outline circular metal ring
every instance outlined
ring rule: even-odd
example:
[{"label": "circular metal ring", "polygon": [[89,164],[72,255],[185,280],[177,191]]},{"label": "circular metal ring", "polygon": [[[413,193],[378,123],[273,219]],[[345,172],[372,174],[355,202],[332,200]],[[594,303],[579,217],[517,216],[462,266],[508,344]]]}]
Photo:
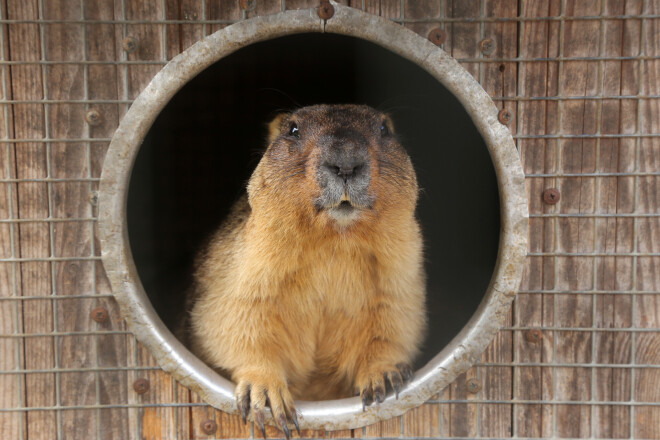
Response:
[{"label": "circular metal ring", "polygon": [[257,42],[292,34],[322,32],[336,33],[371,41],[415,63],[427,71],[456,96],[468,112],[487,145],[495,168],[501,203],[501,232],[497,262],[490,284],[479,307],[466,325],[443,350],[418,371],[396,399],[390,395],[381,405],[370,405],[364,412],[359,397],[329,401],[297,402],[301,427],[312,429],[346,429],[360,427],[399,415],[421,404],[448,385],[478,359],[503,323],[519,285],[527,243],[527,225],[528,215],[524,177],[520,160],[509,130],[499,122],[497,109],[488,95],[469,73],[441,49],[421,36],[388,20],[334,3],[335,14],[329,21],[320,20],[315,9],[294,11],[242,21],[221,30],[200,41],[170,61],[153,79],[135,101],[120,123],[107,152],[101,179],[99,224],[103,262],[115,296],[132,332],[151,352],[164,370],[169,372],[181,383],[198,393],[203,400],[223,411],[236,414],[233,383],[217,374],[188,351],[164,325],[153,308],[141,284],[131,255],[126,223],[126,201],[132,166],[143,140],[157,116],[176,92],[203,70],[222,58],[241,48]]}]

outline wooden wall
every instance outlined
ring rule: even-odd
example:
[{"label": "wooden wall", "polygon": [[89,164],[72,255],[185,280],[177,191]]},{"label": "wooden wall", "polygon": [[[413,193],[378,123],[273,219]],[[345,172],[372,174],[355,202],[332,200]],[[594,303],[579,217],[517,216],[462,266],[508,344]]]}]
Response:
[{"label": "wooden wall", "polygon": [[[560,438],[660,438],[660,2],[656,0],[493,0],[343,0],[345,4],[398,21],[424,37],[438,25],[446,30],[444,48],[477,78],[499,107],[512,111],[511,125],[527,178],[530,215],[529,254],[520,291],[507,322],[477,365],[428,403],[402,416],[360,430],[304,433],[307,437]],[[237,418],[211,409],[161,370],[127,330],[113,299],[100,260],[95,193],[109,140],[128,106],[165,62],[204,36],[240,19],[319,4],[314,0],[255,0],[255,9],[242,12],[238,0],[3,0],[0,5],[0,344],[0,439],[131,439],[246,438],[259,435]],[[552,206],[541,200],[544,189],[559,188],[562,201]],[[110,311],[107,321],[94,322],[90,312],[100,305]],[[138,38],[138,50],[129,54],[121,46],[126,35]],[[495,52],[483,56],[479,42],[486,37],[494,39]],[[138,395],[132,385],[137,378],[149,379],[150,389]],[[217,433],[204,434],[203,421],[217,421]],[[268,437],[282,437],[272,427]]]}]

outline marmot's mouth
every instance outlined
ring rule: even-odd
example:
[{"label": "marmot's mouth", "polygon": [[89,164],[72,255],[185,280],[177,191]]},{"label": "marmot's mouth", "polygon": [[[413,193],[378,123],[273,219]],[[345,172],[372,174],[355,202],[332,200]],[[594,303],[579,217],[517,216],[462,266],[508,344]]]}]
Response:
[{"label": "marmot's mouth", "polygon": [[335,209],[343,213],[349,213],[353,210],[355,209],[351,202],[347,200],[342,200],[338,206],[333,209]]}]

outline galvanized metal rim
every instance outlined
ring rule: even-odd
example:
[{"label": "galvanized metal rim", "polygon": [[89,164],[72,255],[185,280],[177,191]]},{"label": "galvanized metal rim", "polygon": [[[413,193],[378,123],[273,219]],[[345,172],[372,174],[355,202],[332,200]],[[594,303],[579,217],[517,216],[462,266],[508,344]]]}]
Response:
[{"label": "galvanized metal rim", "polygon": [[170,61],[154,78],[138,97],[122,120],[109,146],[101,178],[99,224],[103,263],[115,296],[132,332],[152,353],[162,367],[212,406],[229,413],[237,413],[234,397],[234,384],[220,376],[190,353],[166,328],[151,305],[137,274],[129,244],[126,223],[126,200],[133,163],[143,140],[157,116],[179,89],[207,67],[238,49],[257,42],[293,34],[319,32],[336,33],[371,41],[419,65],[431,74],[460,100],[487,144],[496,172],[501,202],[501,233],[497,262],[491,282],[480,305],[469,322],[442,351],[416,373],[397,399],[390,395],[381,405],[372,405],[363,411],[360,398],[352,398],[330,401],[296,403],[301,426],[310,429],[346,429],[360,427],[399,415],[423,403],[450,383],[476,361],[502,325],[519,285],[527,246],[527,221],[528,215],[524,177],[519,157],[509,130],[498,121],[498,110],[482,87],[454,60],[441,49],[413,32],[384,19],[333,2],[336,14],[326,22],[318,18],[317,9],[293,11],[242,21],[223,29],[200,41]]}]

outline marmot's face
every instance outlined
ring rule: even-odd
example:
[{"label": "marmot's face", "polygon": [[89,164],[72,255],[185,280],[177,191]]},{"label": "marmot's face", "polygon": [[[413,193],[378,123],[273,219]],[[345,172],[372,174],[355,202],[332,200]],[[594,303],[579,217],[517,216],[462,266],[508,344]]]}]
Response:
[{"label": "marmot's face", "polygon": [[281,115],[270,124],[270,145],[264,159],[266,163],[257,179],[263,179],[259,185],[255,185],[255,175],[250,184],[251,197],[261,188],[273,188],[282,196],[294,198],[292,202],[312,216],[324,216],[340,227],[351,225],[359,219],[376,215],[377,211],[396,205],[403,209],[414,210],[417,194],[416,179],[409,157],[396,139],[390,118],[386,115],[366,106],[348,105],[320,105],[302,108],[290,114]]}]

